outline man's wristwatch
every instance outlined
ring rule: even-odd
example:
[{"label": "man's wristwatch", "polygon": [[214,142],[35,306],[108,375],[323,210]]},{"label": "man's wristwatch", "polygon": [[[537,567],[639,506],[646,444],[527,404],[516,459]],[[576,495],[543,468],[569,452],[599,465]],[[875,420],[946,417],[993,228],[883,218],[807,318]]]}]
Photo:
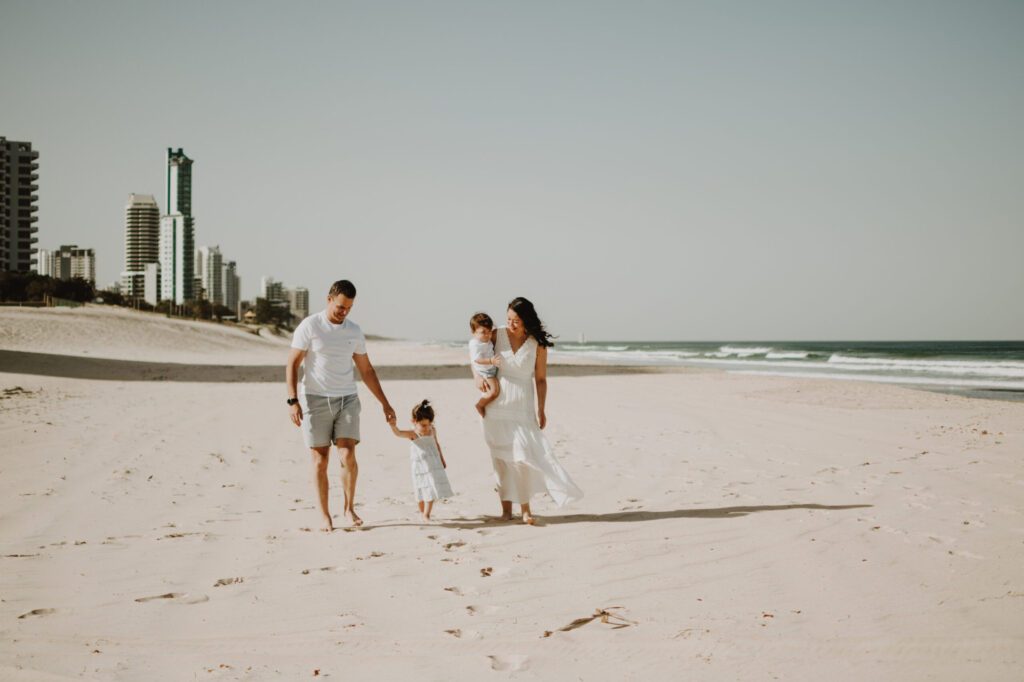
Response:
[{"label": "man's wristwatch", "polygon": [[288,398],[287,401],[287,405],[290,406],[296,405],[299,402],[297,398]]}]

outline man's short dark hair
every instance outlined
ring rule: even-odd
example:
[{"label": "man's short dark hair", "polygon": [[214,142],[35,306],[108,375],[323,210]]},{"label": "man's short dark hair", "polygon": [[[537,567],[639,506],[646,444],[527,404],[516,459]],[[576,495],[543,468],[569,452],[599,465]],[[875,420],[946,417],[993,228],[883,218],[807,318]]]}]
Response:
[{"label": "man's short dark hair", "polygon": [[338,280],[331,285],[328,296],[333,298],[340,294],[348,298],[356,298],[356,288],[349,280]]}]

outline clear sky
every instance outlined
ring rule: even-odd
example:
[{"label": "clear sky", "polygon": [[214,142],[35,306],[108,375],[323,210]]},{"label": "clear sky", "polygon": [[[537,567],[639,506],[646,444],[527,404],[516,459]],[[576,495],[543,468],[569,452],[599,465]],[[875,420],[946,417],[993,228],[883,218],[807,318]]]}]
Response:
[{"label": "clear sky", "polygon": [[505,302],[519,294],[533,299],[552,331],[566,338],[684,340],[1024,339],[1024,2],[540,2],[0,2],[0,136],[31,141],[40,153],[39,247],[72,243],[97,249],[99,284],[113,282],[123,268],[123,210],[130,192],[161,195],[166,147],[181,147],[195,160],[193,199],[198,245],[216,245],[239,265],[243,297],[253,297],[262,274],[309,288],[314,310],[335,278],[351,278],[361,290],[352,317],[369,332],[413,338],[462,338],[477,308],[503,319]]}]

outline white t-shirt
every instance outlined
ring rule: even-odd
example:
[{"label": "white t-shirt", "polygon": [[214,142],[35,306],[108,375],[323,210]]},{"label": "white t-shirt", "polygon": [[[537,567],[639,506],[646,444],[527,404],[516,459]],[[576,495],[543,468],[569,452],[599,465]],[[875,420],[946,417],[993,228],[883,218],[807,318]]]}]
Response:
[{"label": "white t-shirt", "polygon": [[308,394],[329,397],[338,397],[356,394],[357,390],[354,375],[353,354],[366,354],[365,336],[357,324],[348,319],[341,324],[334,324],[328,320],[326,310],[304,319],[293,334],[291,348],[307,351],[304,360],[304,374],[299,391]]},{"label": "white t-shirt", "polygon": [[[475,364],[479,364],[483,361],[488,361],[494,357],[494,347],[492,343],[479,341],[476,337],[471,337],[469,341],[469,352],[471,361]],[[481,365],[486,368],[492,365]]]}]

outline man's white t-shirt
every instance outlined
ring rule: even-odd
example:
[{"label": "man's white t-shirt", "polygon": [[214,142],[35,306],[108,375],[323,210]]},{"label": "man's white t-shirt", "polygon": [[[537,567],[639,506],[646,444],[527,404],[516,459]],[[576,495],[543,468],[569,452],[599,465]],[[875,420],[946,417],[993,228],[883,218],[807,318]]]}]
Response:
[{"label": "man's white t-shirt", "polygon": [[325,397],[339,397],[357,394],[357,389],[354,374],[353,354],[366,354],[365,336],[357,324],[347,319],[341,324],[334,324],[328,320],[326,310],[304,319],[295,330],[290,347],[305,351],[304,372],[300,387],[300,392]]}]

